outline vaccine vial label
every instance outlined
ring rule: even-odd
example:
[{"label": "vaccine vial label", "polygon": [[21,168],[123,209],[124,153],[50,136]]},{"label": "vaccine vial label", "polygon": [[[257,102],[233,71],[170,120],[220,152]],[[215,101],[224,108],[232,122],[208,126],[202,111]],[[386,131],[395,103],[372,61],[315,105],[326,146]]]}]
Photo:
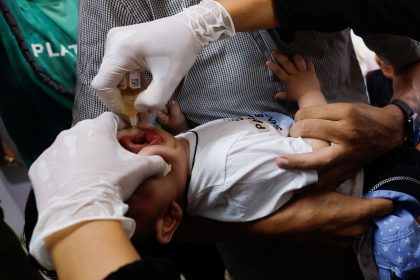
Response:
[{"label": "vaccine vial label", "polygon": [[134,89],[138,89],[141,88],[141,76],[140,72],[136,72],[138,71],[134,72],[126,73],[126,74],[122,79],[118,85],[118,88],[124,90],[128,88]]},{"label": "vaccine vial label", "polygon": [[130,72],[129,75],[129,86],[133,89],[141,88],[141,77],[140,72],[136,72],[138,71],[134,72]]}]

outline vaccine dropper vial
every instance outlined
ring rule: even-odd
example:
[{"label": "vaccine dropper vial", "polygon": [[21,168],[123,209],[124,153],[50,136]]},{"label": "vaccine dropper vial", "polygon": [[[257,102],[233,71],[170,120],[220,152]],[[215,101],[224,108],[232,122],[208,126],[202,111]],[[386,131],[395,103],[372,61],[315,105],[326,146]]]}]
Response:
[{"label": "vaccine dropper vial", "polygon": [[122,113],[128,117],[132,126],[133,127],[137,126],[139,121],[137,112],[134,107],[134,102],[139,93],[145,89],[144,70],[139,70],[127,73],[126,73],[118,86],[120,90],[123,102],[123,111]]}]

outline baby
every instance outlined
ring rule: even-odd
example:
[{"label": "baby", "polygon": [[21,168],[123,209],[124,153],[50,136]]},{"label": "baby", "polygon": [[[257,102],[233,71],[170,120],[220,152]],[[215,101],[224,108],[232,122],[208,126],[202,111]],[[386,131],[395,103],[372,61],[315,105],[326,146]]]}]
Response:
[{"label": "baby", "polygon": [[[165,176],[149,178],[141,184],[129,201],[130,207],[129,214],[137,221],[137,233],[148,236],[152,235],[162,244],[168,243],[182,219],[184,211],[189,214],[227,222],[246,222],[262,218],[276,211],[290,199],[294,192],[317,181],[317,173],[313,170],[283,170],[276,165],[276,159],[279,154],[304,153],[326,147],[330,144],[319,140],[287,137],[287,131],[293,120],[284,115],[276,113],[265,113],[241,118],[215,120],[173,137],[170,133],[160,128],[150,127],[144,130],[136,129],[125,130],[119,133],[120,143],[129,150],[142,155],[160,155],[172,166],[171,172]],[[312,63],[304,60],[301,56],[295,56],[293,61],[278,53],[273,53],[279,64],[271,62],[267,63],[268,67],[284,82],[288,92],[279,94],[282,99],[297,101],[300,108],[326,103],[320,90],[320,86]],[[170,124],[174,132],[187,128],[185,120],[176,103],[172,103],[166,115],[160,115],[159,120],[164,125]],[[361,195],[362,181],[360,175],[354,181],[343,186],[347,194],[354,194],[357,189]]]},{"label": "baby", "polygon": [[[174,137],[163,129],[151,127],[144,130],[136,129],[121,131],[119,137],[121,144],[130,151],[144,155],[161,155],[172,167],[171,172],[163,177],[149,178],[141,184],[129,201],[129,213],[137,222],[137,232],[143,240],[152,238],[163,244],[168,243],[181,222],[184,211],[188,214],[226,222],[246,222],[263,218],[273,213],[288,201],[296,191],[317,181],[317,173],[313,170],[283,170],[276,165],[277,156],[283,154],[304,153],[325,148],[330,144],[320,140],[286,137],[293,120],[282,114],[270,112],[240,118],[216,120],[197,127]],[[358,245],[358,259],[365,277],[388,279],[393,275],[406,279],[420,272],[420,263],[416,263],[420,256],[420,226],[415,219],[420,215],[420,153],[412,147],[400,147],[365,166],[365,176],[361,172],[354,178],[343,183],[337,190],[355,196],[361,196],[364,179],[366,188],[373,188],[364,196],[368,198],[379,197],[393,200],[395,204],[394,213],[374,220],[374,224]],[[266,64],[285,84],[288,92],[275,94],[277,98],[296,101],[301,108],[325,103],[313,64],[296,55],[292,61],[278,53],[273,53],[279,65],[272,62]],[[179,133],[189,129],[177,103],[173,102],[168,111],[158,115],[159,122],[173,133]]]}]

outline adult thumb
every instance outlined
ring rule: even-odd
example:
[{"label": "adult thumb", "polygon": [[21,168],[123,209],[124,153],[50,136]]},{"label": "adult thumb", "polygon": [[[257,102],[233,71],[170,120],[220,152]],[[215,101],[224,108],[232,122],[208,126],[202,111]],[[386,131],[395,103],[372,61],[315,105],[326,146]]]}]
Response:
[{"label": "adult thumb", "polygon": [[135,109],[140,112],[145,111],[148,109],[157,110],[162,110],[181,81],[191,67],[192,63],[185,64],[180,61],[172,59],[172,60],[167,57],[151,57],[146,59],[148,67],[148,69],[152,75],[152,81],[146,90],[145,90],[139,94],[134,103]]},{"label": "adult thumb", "polygon": [[162,157],[158,156],[150,156],[134,155],[128,151],[124,151],[131,154],[131,156],[124,166],[124,175],[120,179],[120,187],[122,192],[123,200],[128,199],[141,183],[146,179],[153,176],[164,176],[170,172],[171,167]]},{"label": "adult thumb", "polygon": [[146,90],[142,91],[136,98],[134,104],[135,109],[139,112],[143,112],[151,109],[152,111],[162,110],[172,94],[171,90],[169,93],[165,90],[165,86],[160,82],[153,79],[151,83]]},{"label": "adult thumb", "polygon": [[383,216],[388,214],[392,212],[393,208],[393,203],[392,201],[388,199],[376,198],[367,198],[369,199],[365,199],[366,214],[367,212],[368,214],[367,218],[374,218]]},{"label": "adult thumb", "polygon": [[336,164],[335,158],[336,150],[332,147],[327,147],[316,151],[307,153],[295,154],[279,155],[276,161],[277,165],[282,168],[287,169],[315,169],[319,170],[321,169],[330,167]]}]

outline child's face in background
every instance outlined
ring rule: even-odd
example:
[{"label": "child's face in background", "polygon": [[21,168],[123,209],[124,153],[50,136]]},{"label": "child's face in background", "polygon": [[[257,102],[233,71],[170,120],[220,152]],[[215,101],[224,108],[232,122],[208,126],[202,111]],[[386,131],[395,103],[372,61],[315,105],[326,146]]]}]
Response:
[{"label": "child's face in background", "polygon": [[123,147],[132,152],[147,156],[152,155],[159,155],[171,165],[171,170],[166,176],[160,177],[151,177],[143,181],[128,201],[129,207],[128,215],[136,220],[137,228],[143,231],[147,228],[154,227],[155,222],[158,218],[163,216],[172,203],[182,197],[186,188],[189,170],[188,150],[182,142],[185,139],[178,139],[162,129],[153,127],[142,130],[137,128],[123,129],[118,134],[118,139]]}]

